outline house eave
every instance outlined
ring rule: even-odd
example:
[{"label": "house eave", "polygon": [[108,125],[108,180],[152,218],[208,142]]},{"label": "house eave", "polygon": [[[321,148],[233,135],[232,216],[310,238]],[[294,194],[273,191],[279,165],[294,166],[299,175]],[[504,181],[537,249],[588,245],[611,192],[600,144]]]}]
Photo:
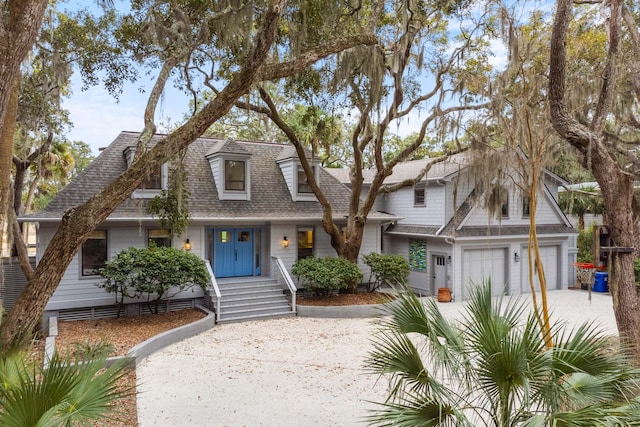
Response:
[{"label": "house eave", "polygon": [[[205,223],[241,222],[246,223],[286,222],[297,221],[317,221],[321,220],[321,216],[315,215],[313,216],[303,216],[297,217],[293,216],[283,217],[271,217],[267,216],[247,217],[192,217],[190,222],[194,224]],[[108,218],[103,222],[108,223],[143,222],[157,222],[159,218],[151,217],[119,217],[115,218]],[[61,222],[61,218],[37,217],[30,217],[28,218],[18,218],[19,222],[57,223]],[[397,221],[399,217],[388,215],[390,216],[368,217],[368,221],[375,222]],[[333,221],[340,222],[346,221],[345,215],[338,215],[333,217]]]}]

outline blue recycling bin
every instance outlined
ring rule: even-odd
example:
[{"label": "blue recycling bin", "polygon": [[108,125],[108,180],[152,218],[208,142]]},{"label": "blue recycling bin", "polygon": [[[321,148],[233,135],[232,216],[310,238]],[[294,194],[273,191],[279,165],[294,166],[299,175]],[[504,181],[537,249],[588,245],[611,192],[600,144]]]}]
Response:
[{"label": "blue recycling bin", "polygon": [[592,290],[595,292],[608,292],[608,273],[606,272],[596,272],[593,286]]}]

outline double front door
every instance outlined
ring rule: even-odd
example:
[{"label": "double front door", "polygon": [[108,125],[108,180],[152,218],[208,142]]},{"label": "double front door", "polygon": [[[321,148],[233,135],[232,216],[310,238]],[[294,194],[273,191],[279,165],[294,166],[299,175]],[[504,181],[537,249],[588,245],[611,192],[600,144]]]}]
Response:
[{"label": "double front door", "polygon": [[250,228],[216,228],[214,231],[214,244],[213,253],[216,277],[250,276],[254,274],[254,231]]}]

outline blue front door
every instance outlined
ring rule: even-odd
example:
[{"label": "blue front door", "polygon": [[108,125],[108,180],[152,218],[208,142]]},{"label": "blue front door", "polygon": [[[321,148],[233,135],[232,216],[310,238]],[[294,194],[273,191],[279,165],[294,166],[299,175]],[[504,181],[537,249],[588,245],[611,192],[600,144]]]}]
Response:
[{"label": "blue front door", "polygon": [[219,228],[214,231],[215,238],[214,243],[214,257],[215,273],[216,277],[253,276],[253,229],[231,228]]}]

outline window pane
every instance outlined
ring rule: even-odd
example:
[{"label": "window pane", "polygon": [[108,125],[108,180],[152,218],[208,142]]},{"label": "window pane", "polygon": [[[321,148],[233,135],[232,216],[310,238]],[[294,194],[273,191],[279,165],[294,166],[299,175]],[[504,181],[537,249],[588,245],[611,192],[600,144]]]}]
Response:
[{"label": "window pane", "polygon": [[[308,180],[306,175],[301,165],[298,165],[297,179],[298,187],[298,193],[311,193],[313,192],[310,185],[308,184]],[[315,167],[312,167],[312,170],[314,174],[315,172]]]},{"label": "window pane", "polygon": [[240,191],[245,191],[245,162],[241,161],[225,160],[225,190]]},{"label": "window pane", "polygon": [[172,247],[171,234],[169,230],[155,229],[149,229],[148,232],[148,240],[147,245],[150,246],[154,245],[157,247]]},{"label": "window pane", "polygon": [[414,204],[417,205],[424,205],[425,203],[425,189],[421,188],[420,189],[416,188],[415,190],[414,188]]},{"label": "window pane", "polygon": [[313,256],[314,239],[314,235],[313,228],[311,227],[309,228],[299,228],[297,232],[298,259],[306,258]]},{"label": "window pane", "polygon": [[528,198],[524,198],[523,201],[523,216],[525,217],[529,217],[530,215],[530,199]]},{"label": "window pane", "polygon": [[506,201],[503,202],[501,209],[501,216],[506,218],[507,217],[509,216],[509,211],[508,196],[506,200]]},{"label": "window pane", "polygon": [[154,172],[148,179],[141,184],[139,188],[142,189],[153,189],[158,190],[162,189],[162,181],[161,170],[157,170],[159,171]]},{"label": "window pane", "polygon": [[81,250],[82,254],[82,276],[99,275],[99,269],[105,267],[107,260],[107,230],[95,230],[83,245]]},{"label": "window pane", "polygon": [[218,241],[221,243],[226,243],[230,242],[231,237],[231,233],[228,231],[219,231],[218,234]]}]

